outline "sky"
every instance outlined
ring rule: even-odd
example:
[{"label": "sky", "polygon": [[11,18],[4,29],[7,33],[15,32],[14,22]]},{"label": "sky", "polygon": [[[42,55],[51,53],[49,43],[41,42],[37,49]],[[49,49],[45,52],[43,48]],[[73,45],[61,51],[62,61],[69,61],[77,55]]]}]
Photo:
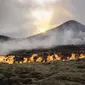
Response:
[{"label": "sky", "polygon": [[78,21],[83,24],[85,24],[85,17],[84,19],[85,13],[85,9],[84,11],[85,5],[85,0],[0,0],[0,35],[5,35],[11,37],[18,38],[22,38],[31,36],[35,34],[37,34],[41,32],[43,32],[50,29],[63,23],[69,20],[74,20]]}]

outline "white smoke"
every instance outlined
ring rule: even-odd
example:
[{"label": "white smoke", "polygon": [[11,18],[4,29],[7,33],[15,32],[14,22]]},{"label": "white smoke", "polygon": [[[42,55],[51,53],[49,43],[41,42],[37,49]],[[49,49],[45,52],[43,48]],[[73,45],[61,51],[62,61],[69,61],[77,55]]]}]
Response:
[{"label": "white smoke", "polygon": [[10,51],[19,50],[25,49],[28,50],[39,48],[48,48],[59,45],[71,45],[84,44],[85,42],[85,32],[80,31],[77,33],[75,33],[75,31],[71,29],[69,30],[65,29],[67,30],[62,31],[58,32],[60,31],[52,30],[47,32],[42,34],[43,35],[36,36],[35,38],[35,36],[29,39],[28,37],[28,39],[24,39],[18,40],[19,39],[14,40],[10,40],[6,42],[0,43],[0,54],[6,54],[10,52]]}]

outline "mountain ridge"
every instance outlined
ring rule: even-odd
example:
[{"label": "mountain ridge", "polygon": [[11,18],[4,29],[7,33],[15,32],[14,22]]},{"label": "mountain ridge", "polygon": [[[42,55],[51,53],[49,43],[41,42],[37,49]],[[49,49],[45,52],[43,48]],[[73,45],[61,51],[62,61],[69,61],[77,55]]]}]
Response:
[{"label": "mountain ridge", "polygon": [[[85,32],[85,26],[79,22],[78,22],[74,20],[70,20],[68,21],[67,21],[60,25],[49,30],[48,30],[44,33],[39,33],[39,34],[28,37],[27,38],[27,39],[33,37],[41,35],[45,35],[47,32],[59,30],[61,29],[63,31],[67,29],[65,27],[65,29],[62,27],[67,26],[68,26],[67,31],[69,29],[69,25],[75,25],[76,24],[80,26],[76,26],[76,30],[75,28],[76,31],[78,27],[78,30],[82,30],[80,31]],[[82,26],[82,29],[79,28]]]},{"label": "mountain ridge", "polygon": [[[11,39],[27,39],[31,37],[37,36],[41,34],[43,35],[44,34],[47,32],[51,31],[52,29],[52,31],[56,29],[57,28],[59,28],[64,27],[62,26],[67,25],[67,27],[70,23],[71,25],[76,24],[81,24],[81,25],[85,26],[82,24],[81,23],[74,20],[70,20],[68,21],[67,21],[60,25],[51,29],[46,31],[45,33],[41,33],[34,35],[24,38],[14,38],[4,35],[0,35],[0,39],[4,39],[8,40]],[[85,31],[85,29],[81,29],[83,30],[84,33]],[[64,28],[62,28],[62,29],[63,29]],[[57,30],[58,30],[59,29],[57,29]],[[84,28],[85,28],[85,27],[84,27]]]}]

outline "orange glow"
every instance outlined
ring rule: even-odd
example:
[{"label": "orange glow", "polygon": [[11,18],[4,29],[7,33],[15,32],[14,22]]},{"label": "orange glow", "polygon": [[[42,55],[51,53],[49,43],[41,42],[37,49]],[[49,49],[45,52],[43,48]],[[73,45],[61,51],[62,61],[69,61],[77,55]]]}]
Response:
[{"label": "orange glow", "polygon": [[[43,56],[38,56],[38,54],[34,54],[30,57],[23,57],[23,61],[17,61],[15,58],[15,56],[0,56],[0,63],[15,64],[13,63],[19,64],[28,63],[41,62],[45,62],[45,59],[43,59]],[[62,60],[60,55],[59,57],[58,55],[54,53],[55,58],[54,59],[53,55],[48,54],[47,59],[46,57],[46,62],[58,61],[65,61],[63,58],[63,60]],[[72,53],[73,54],[69,57],[67,57],[67,58],[66,62],[67,61],[71,60],[84,59],[85,59],[85,54],[80,54],[78,57],[76,54]]]}]

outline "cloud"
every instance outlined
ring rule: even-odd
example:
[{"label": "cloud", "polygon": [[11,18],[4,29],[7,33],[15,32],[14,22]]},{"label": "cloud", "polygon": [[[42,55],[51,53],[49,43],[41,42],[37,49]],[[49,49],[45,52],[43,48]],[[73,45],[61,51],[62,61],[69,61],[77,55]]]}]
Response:
[{"label": "cloud", "polygon": [[[25,37],[33,35],[33,34],[37,29],[34,23],[35,22],[41,22],[38,20],[33,16],[32,15],[31,13],[36,10],[40,10],[43,11],[43,10],[47,11],[50,10],[48,9],[53,10],[54,6],[55,8],[55,5],[58,5],[55,3],[61,3],[60,1],[62,0],[0,0],[0,34],[5,35],[12,37]],[[70,16],[69,12],[66,10],[61,6],[57,7],[57,9],[54,9],[54,11],[56,10],[59,12],[57,12],[58,15],[54,17],[52,17],[58,19],[57,23],[56,20],[52,21],[54,20],[50,21],[53,23],[53,22],[57,24],[59,20],[61,21],[63,20],[59,17],[62,17],[64,21],[65,20],[67,20],[64,18],[68,18],[68,14]],[[63,11],[59,11],[58,10],[60,9],[61,10]],[[56,14],[55,12],[53,13]],[[58,16],[61,15],[63,16]],[[62,8],[64,9],[61,9]]]},{"label": "cloud", "polygon": [[52,21],[50,21],[50,25],[54,26],[54,25],[56,26],[62,24],[62,23],[71,19],[74,19],[81,22],[85,24],[85,19],[83,18],[85,13],[85,11],[81,9],[84,9],[85,5],[85,0],[0,0],[0,34],[5,35],[12,37],[25,37],[33,35],[33,34],[37,29],[37,28],[34,23],[35,22],[41,22],[35,18],[31,13],[36,10],[41,10],[41,11],[45,9],[47,12],[49,9],[52,10],[53,14],[52,19],[48,19]]},{"label": "cloud", "polygon": [[73,15],[75,20],[76,20],[84,24],[85,24],[85,17],[84,19],[85,13],[85,9],[84,11],[85,5],[85,0],[70,0],[70,4],[73,4],[71,5],[73,6],[69,7],[71,12]]},{"label": "cloud", "polygon": [[[62,0],[58,3],[57,3],[54,10],[55,10],[54,15],[54,17],[52,19],[52,24],[57,24],[55,25],[60,24],[71,19],[78,21],[84,24],[85,24],[85,17],[84,19],[85,12],[84,7],[85,9],[85,0]],[[68,12],[67,13],[67,14],[63,12],[64,11]],[[64,10],[61,9],[62,7],[63,9]],[[70,17],[70,15],[71,15],[71,16]]]},{"label": "cloud", "polygon": [[[33,28],[35,28],[33,24],[33,20],[35,19],[31,16],[31,10],[34,10],[35,7],[37,7],[37,3],[35,3],[35,0],[24,0],[23,3],[19,0],[0,0],[0,34],[7,35],[13,37],[21,37],[30,36],[35,29]],[[18,34],[19,32],[19,35],[16,36],[16,34]],[[29,31],[31,32],[26,32]]]}]

